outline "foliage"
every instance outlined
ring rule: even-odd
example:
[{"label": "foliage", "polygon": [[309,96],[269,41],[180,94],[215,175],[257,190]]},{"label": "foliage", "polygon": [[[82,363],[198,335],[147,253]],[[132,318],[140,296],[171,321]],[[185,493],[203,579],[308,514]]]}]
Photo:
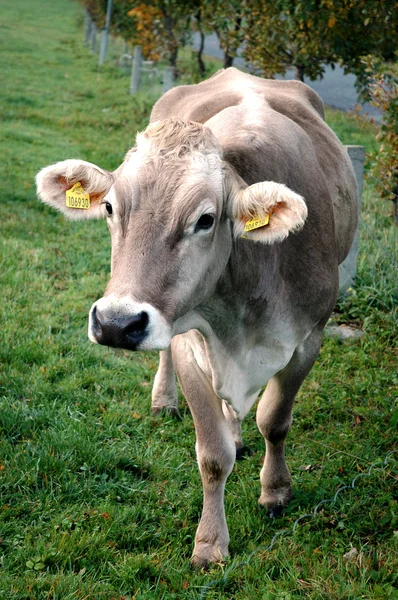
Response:
[{"label": "foliage", "polygon": [[97,26],[102,28],[105,24],[106,8],[106,0],[78,0],[79,3],[84,6],[91,18]]},{"label": "foliage", "polygon": [[335,24],[335,20],[331,15],[329,6],[330,2],[314,0],[298,2],[291,0],[277,0],[271,3],[264,0],[255,0],[250,6],[250,13],[247,30],[245,37],[245,58],[256,66],[261,68],[267,76],[271,77],[278,73],[283,73],[292,66],[296,67],[296,77],[303,80],[305,74],[313,80],[323,75],[324,65],[336,62],[337,58],[329,42],[330,36]]},{"label": "foliage", "polygon": [[179,48],[184,46],[190,35],[190,18],[192,14],[193,6],[192,1],[174,0],[154,0],[146,2],[129,0],[130,9],[126,14],[136,22],[137,33],[132,41],[143,46],[143,54],[148,58],[162,57],[167,59],[175,69]]},{"label": "foliage", "polygon": [[[172,66],[176,66],[178,50],[185,45],[195,27],[203,32],[215,31],[224,52],[224,67],[229,67],[243,43],[245,58],[269,76],[284,72],[293,65],[296,70],[296,77],[303,80],[304,76],[314,79],[321,77],[327,64],[334,66],[340,60],[346,70],[357,74],[359,87],[363,88],[367,80],[362,57],[369,54],[385,58],[391,58],[398,31],[398,2],[394,0],[310,0],[251,0],[225,0],[215,3],[208,0],[113,0],[112,28],[130,42],[142,45],[144,54],[148,58],[166,57]],[[106,0],[79,0],[86,8],[98,26],[103,26],[106,12]],[[202,73],[204,68],[199,55],[198,59]]]},{"label": "foliage", "polygon": [[380,59],[389,60],[393,59],[397,47],[396,42],[398,34],[398,0],[380,0],[376,2],[372,0],[351,0],[347,3],[342,0],[343,5],[348,4],[347,8],[343,7],[335,13],[336,22],[333,32],[333,46],[337,55],[347,72],[355,73],[357,80],[357,86],[360,91],[367,85],[366,61],[362,59],[369,54]]},{"label": "foliage", "polygon": [[244,40],[244,30],[243,25],[245,17],[247,17],[250,3],[240,0],[222,0],[216,3],[211,0],[202,0],[199,2],[200,8],[201,20],[204,25],[205,29],[215,32],[218,38],[220,46],[224,53],[224,60],[223,67],[226,68],[230,67],[237,52]]},{"label": "foliage", "polygon": [[[0,200],[0,328],[1,332],[0,359],[0,597],[9,600],[80,599],[193,600],[199,597],[202,586],[221,576],[226,567],[216,564],[207,574],[189,569],[189,557],[201,507],[200,480],[195,460],[193,423],[181,400],[182,421],[150,415],[150,391],[157,364],[156,354],[116,353],[89,343],[86,338],[87,313],[92,301],[103,292],[108,278],[110,250],[105,222],[70,223],[35,198],[34,175],[44,165],[73,156],[115,170],[134,141],[135,131],[145,128],[153,100],[148,89],[133,98],[127,94],[128,77],[108,63],[101,69],[83,46],[83,33],[76,25],[83,13],[75,3],[58,0],[15,0],[4,5],[1,17],[9,35],[0,55],[2,116]],[[320,356],[295,403],[295,421],[288,440],[288,458],[297,495],[282,518],[270,520],[256,502],[264,445],[252,415],[244,421],[244,438],[253,455],[236,465],[227,483],[226,506],[231,534],[231,560],[238,564],[224,587],[209,590],[208,600],[343,599],[383,600],[396,598],[398,565],[393,531],[397,531],[394,465],[373,469],[371,476],[358,479],[356,490],[344,490],[335,506],[323,505],[315,519],[304,519],[291,536],[281,535],[271,552],[256,551],[247,567],[241,564],[257,546],[267,546],[274,535],[292,527],[296,519],[393,449],[398,414],[392,402],[397,376],[394,349],[397,334],[391,309],[394,305],[394,230],[369,182],[365,189],[358,286],[350,299],[339,307],[339,316],[361,322],[366,337],[343,344],[333,339],[325,340]],[[329,121],[346,143],[362,142],[364,133],[352,117],[328,110]],[[353,545],[359,551],[356,559],[348,563],[343,557]]]},{"label": "foliage", "polygon": [[142,46],[143,56],[148,59],[155,60],[159,60],[164,35],[163,16],[161,12],[157,7],[141,4],[129,10],[127,14],[135,20],[136,24],[136,31],[134,36],[130,38],[131,43]]},{"label": "foliage", "polygon": [[[131,9],[132,4],[131,0],[113,0],[111,20],[111,31],[117,36],[122,38],[127,42],[133,44],[137,43],[137,44],[141,43],[140,35],[138,37],[137,24],[135,20],[129,17],[129,12]],[[155,37],[155,31],[151,34]],[[137,1],[137,7],[139,4]]]},{"label": "foliage", "polygon": [[373,57],[369,57],[364,61],[365,71],[368,75],[367,96],[372,104],[382,111],[382,124],[376,138],[379,144],[377,150],[371,153],[369,157],[371,165],[371,176],[375,178],[377,191],[382,197],[392,200],[394,204],[394,218],[398,225],[398,63],[387,64]]},{"label": "foliage", "polygon": [[280,0],[271,3],[266,0],[254,0],[250,5],[250,11],[247,15],[247,26],[245,36],[245,57],[260,68],[269,76],[284,72],[291,66],[296,67],[296,77],[302,79],[305,75],[312,79],[316,79],[322,76],[326,64],[334,65],[338,61],[342,62],[346,70],[357,74],[360,78],[363,71],[361,59],[364,54],[373,54],[383,56],[389,55],[398,31],[398,3],[394,0],[383,0],[379,3],[368,0]]}]

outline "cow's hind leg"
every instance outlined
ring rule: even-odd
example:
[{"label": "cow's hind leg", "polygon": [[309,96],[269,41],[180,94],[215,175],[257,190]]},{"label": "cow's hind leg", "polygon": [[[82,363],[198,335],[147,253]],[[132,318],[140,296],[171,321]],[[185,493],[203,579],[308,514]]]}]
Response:
[{"label": "cow's hind leg", "polygon": [[316,328],[311,334],[296,350],[287,366],[270,380],[259,403],[256,418],[258,427],[265,439],[266,449],[266,454],[263,467],[260,474],[262,492],[259,500],[260,504],[270,509],[270,513],[273,517],[279,512],[281,507],[289,502],[293,496],[291,476],[285,460],[285,439],[292,423],[292,409],[295,396],[318,356],[322,338],[322,328]]},{"label": "cow's hind leg", "polygon": [[203,510],[195,538],[195,545],[191,563],[197,567],[206,567],[209,563],[222,561],[228,554],[229,535],[224,510],[224,489],[227,478],[232,470],[235,459],[235,445],[233,435],[222,409],[222,401],[214,392],[211,379],[198,365],[189,346],[183,340],[177,341],[178,336],[172,342],[173,354],[176,370],[182,390],[187,401],[193,417],[196,433],[196,452],[203,488]]},{"label": "cow's hind leg", "polygon": [[172,359],[171,348],[159,352],[159,366],[154,381],[152,391],[152,410],[154,413],[167,412],[175,416],[179,417],[178,406],[178,395]]}]

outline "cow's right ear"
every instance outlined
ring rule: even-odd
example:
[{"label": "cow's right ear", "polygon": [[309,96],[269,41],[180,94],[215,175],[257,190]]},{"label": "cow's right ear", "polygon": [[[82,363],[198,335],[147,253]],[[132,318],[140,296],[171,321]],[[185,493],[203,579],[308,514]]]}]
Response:
[{"label": "cow's right ear", "polygon": [[101,202],[110,189],[114,182],[113,174],[104,170],[91,163],[80,160],[71,159],[56,163],[41,170],[36,176],[37,194],[42,201],[59,210],[72,219],[85,219],[96,218],[104,216],[105,212],[101,206]]}]

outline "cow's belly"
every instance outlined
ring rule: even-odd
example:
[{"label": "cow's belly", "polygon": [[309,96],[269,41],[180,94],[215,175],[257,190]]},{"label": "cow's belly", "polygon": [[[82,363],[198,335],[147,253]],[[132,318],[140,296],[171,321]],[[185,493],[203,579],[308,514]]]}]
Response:
[{"label": "cow's belly", "polygon": [[234,409],[242,420],[256,400],[261,389],[271,378],[288,364],[295,350],[295,345],[274,341],[265,345],[259,345],[249,348],[242,344],[235,352],[227,352],[216,336],[206,336],[206,342],[198,331],[190,331],[182,336],[191,348],[198,367],[212,379],[213,388],[217,395],[227,401]]}]

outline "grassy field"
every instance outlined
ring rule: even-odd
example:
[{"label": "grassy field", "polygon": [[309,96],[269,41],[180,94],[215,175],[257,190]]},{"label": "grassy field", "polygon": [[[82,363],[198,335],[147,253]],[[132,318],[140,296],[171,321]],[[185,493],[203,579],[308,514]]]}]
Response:
[{"label": "grassy field", "polygon": [[[290,534],[281,535],[270,551],[266,550],[275,534],[293,526],[298,516],[313,512],[315,506],[386,456],[395,447],[398,415],[393,398],[397,388],[396,337],[396,231],[388,214],[390,206],[376,197],[369,182],[365,187],[358,288],[339,306],[335,319],[363,327],[365,337],[345,343],[326,338],[318,361],[299,394],[287,452],[297,495],[282,518],[271,521],[256,503],[260,488],[258,476],[265,449],[252,414],[244,424],[244,437],[253,455],[237,464],[226,485],[226,511],[231,534],[231,557],[226,565],[216,565],[207,573],[190,571],[189,560],[201,508],[201,488],[195,460],[193,423],[181,398],[182,421],[150,415],[150,390],[157,363],[157,354],[117,353],[89,343],[86,334],[88,309],[101,296],[108,278],[110,246],[104,222],[70,223],[35,200],[34,175],[43,165],[77,156],[113,170],[133,143],[136,131],[145,127],[154,95],[147,91],[134,98],[127,96],[129,78],[110,61],[100,72],[96,61],[83,46],[83,18],[80,6],[69,0],[15,0],[1,6],[0,102],[1,110],[0,245],[0,319],[0,600],[166,599],[199,599],[205,585],[222,577],[231,565],[226,581],[206,589],[206,598],[227,600],[374,599],[397,598],[397,454],[358,480],[354,490],[344,490],[333,505],[324,504]],[[373,145],[373,127],[362,129],[354,118],[328,110],[328,121],[345,143],[364,143],[369,150]],[[352,547],[358,551],[351,561],[343,557]]]}]

